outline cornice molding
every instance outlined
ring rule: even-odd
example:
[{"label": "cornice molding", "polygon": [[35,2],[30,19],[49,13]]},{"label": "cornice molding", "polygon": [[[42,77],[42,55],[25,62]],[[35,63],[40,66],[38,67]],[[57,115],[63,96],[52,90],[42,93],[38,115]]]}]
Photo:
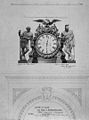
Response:
[{"label": "cornice molding", "polygon": [[80,75],[82,74],[78,75],[79,74],[73,75],[68,74],[64,75],[65,74],[61,75],[63,74],[59,75],[50,75],[52,74],[46,75],[48,74],[45,75],[41,74],[43,75],[39,74],[31,75],[33,74],[30,75],[26,74],[22,75],[24,74],[20,75],[22,74],[6,74],[5,77],[7,79],[12,80],[16,79],[14,80],[18,79],[23,80],[25,79],[28,80],[32,79],[30,80],[37,80],[35,79],[43,80],[47,80],[45,79],[50,80],[55,80],[62,79],[66,79],[73,80],[71,79],[76,80],[84,80],[84,81],[89,79],[89,75]]}]

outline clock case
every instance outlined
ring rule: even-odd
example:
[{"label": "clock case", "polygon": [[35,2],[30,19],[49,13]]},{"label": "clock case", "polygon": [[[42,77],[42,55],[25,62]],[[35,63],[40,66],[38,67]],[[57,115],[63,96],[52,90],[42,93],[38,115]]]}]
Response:
[{"label": "clock case", "polygon": [[[36,54],[38,61],[38,62],[41,61],[52,63],[50,62],[54,63],[52,62],[56,63],[57,57],[60,56],[60,58],[59,58],[62,63],[63,60],[61,59],[64,59],[63,54],[64,56],[62,49],[62,44],[59,31],[58,30],[55,24],[51,26],[47,25],[48,26],[44,26],[42,25],[41,27],[40,23],[35,32],[34,41],[34,47],[33,45],[34,49],[34,53]],[[51,35],[55,37],[57,41],[57,47],[55,51],[49,54],[45,54],[39,51],[37,46],[37,42],[39,37],[43,35]]]}]

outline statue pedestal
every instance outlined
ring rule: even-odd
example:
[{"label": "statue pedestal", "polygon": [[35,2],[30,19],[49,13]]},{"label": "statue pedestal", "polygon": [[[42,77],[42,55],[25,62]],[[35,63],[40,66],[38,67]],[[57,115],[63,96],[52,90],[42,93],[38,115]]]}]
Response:
[{"label": "statue pedestal", "polygon": [[76,61],[74,60],[67,60],[67,63],[76,63]]},{"label": "statue pedestal", "polygon": [[48,59],[45,59],[41,57],[38,57],[38,63],[56,63],[57,58],[56,57]]},{"label": "statue pedestal", "polygon": [[26,60],[19,60],[18,63],[28,63],[28,61]]}]

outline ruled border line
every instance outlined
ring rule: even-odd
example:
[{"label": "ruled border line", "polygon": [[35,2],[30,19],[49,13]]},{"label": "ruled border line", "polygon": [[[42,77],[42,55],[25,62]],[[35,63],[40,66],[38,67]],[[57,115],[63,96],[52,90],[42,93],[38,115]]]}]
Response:
[{"label": "ruled border line", "polygon": [[42,3],[44,4],[36,3],[31,4],[29,3],[10,3],[11,6],[81,6],[85,4],[81,2],[78,3],[55,3],[57,4],[51,3],[53,4],[47,3]]},{"label": "ruled border line", "polygon": [[34,16],[24,16],[24,18],[29,18],[27,19],[32,18],[58,18],[63,19],[67,19],[67,17],[65,16],[60,17],[54,16],[36,16],[38,17]]}]

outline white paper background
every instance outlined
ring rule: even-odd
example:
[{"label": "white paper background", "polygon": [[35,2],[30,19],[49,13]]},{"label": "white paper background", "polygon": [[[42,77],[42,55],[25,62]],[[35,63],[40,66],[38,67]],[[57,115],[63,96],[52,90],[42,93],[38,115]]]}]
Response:
[{"label": "white paper background", "polygon": [[[13,75],[21,74],[26,76],[26,75],[30,76],[31,74],[35,77],[35,74],[42,75],[54,75],[65,76],[65,78],[68,74],[69,76],[73,75],[84,76],[88,76],[89,72],[89,11],[89,4],[88,0],[38,0],[0,0],[0,99],[1,97],[0,106],[0,112],[1,120],[8,116],[8,83],[5,77],[7,75],[5,74],[10,75],[15,74]],[[56,64],[42,64],[18,65],[19,55],[19,42],[18,31],[20,28],[23,32],[24,31],[26,26],[31,26],[33,34],[38,24],[32,21],[37,18],[36,17],[42,18],[47,17],[53,17],[53,18],[57,17],[62,20],[61,22],[57,23],[56,24],[60,31],[61,33],[64,29],[64,25],[66,24],[70,24],[70,28],[73,30],[75,37],[76,42],[75,51],[76,61],[77,63],[66,67],[66,65]],[[55,5],[50,5],[46,6],[42,5],[33,5],[35,6],[30,5],[35,3],[42,4],[54,4],[58,3],[61,4],[57,6]],[[86,104],[88,110],[88,104],[88,92],[86,92]],[[29,5],[11,5],[11,3],[24,4],[29,4]],[[87,82],[88,83],[85,91],[89,91],[89,83]],[[66,3],[70,3],[75,5],[65,5]],[[84,4],[82,5],[78,5],[80,2]]]}]

